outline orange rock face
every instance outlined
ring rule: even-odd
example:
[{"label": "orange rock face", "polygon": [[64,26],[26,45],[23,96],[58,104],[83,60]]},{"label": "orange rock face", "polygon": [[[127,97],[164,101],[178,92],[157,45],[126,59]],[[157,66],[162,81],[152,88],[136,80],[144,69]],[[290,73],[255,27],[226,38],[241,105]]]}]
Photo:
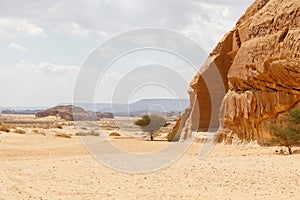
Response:
[{"label": "orange rock face", "polygon": [[[246,12],[237,23],[236,27],[232,31],[228,32],[210,55],[204,66],[191,82],[191,88],[190,95],[192,100],[187,119],[182,121],[181,127],[182,130],[181,139],[186,138],[191,131],[205,131],[219,127],[220,140],[225,140],[231,142],[232,138],[238,137],[243,140],[257,140],[261,143],[267,143],[269,139],[269,128],[270,123],[276,123],[281,116],[290,109],[299,105],[300,99],[300,0],[257,0]],[[214,83],[216,86],[210,86],[209,80],[216,78],[212,68],[216,68],[222,79]],[[214,105],[219,108],[216,112],[212,105]],[[195,106],[198,107],[196,112],[192,112]],[[219,125],[219,116],[222,118]],[[212,96],[211,93],[218,93]]]}]

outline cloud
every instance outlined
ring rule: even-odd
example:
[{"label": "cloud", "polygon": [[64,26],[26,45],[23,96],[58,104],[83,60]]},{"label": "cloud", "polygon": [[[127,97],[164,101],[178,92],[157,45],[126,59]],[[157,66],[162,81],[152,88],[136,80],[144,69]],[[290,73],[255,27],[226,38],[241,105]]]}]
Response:
[{"label": "cloud", "polygon": [[[4,55],[0,63],[0,85],[5,85],[3,93],[11,94],[0,98],[0,104],[11,104],[30,105],[41,104],[45,105],[69,101],[72,97],[72,93],[79,69],[76,65],[84,59],[93,46],[102,42],[112,36],[128,30],[146,27],[157,27],[169,29],[185,34],[199,43],[208,52],[213,48],[224,34],[233,27],[237,20],[254,0],[245,0],[241,1],[233,0],[191,0],[187,1],[179,0],[78,0],[64,0],[60,1],[46,0],[41,1],[31,0],[22,1],[18,0],[0,0],[0,41],[4,43],[0,49],[0,54]],[[23,52],[29,49],[19,44],[30,44],[30,53],[26,54],[26,60],[19,61],[20,57],[10,55],[8,51]],[[116,73],[106,79],[110,81],[116,79]],[[18,63],[13,67],[13,63]],[[104,91],[99,91],[102,95]],[[56,59],[59,57],[64,59]],[[35,60],[35,62],[28,61]]]},{"label": "cloud", "polygon": [[[158,0],[113,0],[109,1],[105,0],[89,1],[82,0],[74,1],[69,0],[59,1],[54,1],[46,0],[42,3],[33,0],[23,1],[12,0],[4,2],[0,9],[0,16],[5,17],[13,15],[29,19],[32,19],[52,31],[84,37],[94,36],[102,38],[107,36],[114,35],[121,32],[143,27],[159,27],[166,28],[178,31],[184,31],[194,23],[193,18],[197,17],[199,22],[208,24],[210,26],[222,26],[227,30],[232,27],[235,22],[253,0],[245,0],[241,1],[231,0],[226,1],[222,0],[192,0],[188,1],[176,0],[166,0],[162,1]],[[225,33],[223,28],[215,30],[219,37]]]},{"label": "cloud", "polygon": [[71,25],[70,30],[71,28],[71,32],[74,36],[75,35],[82,37],[88,37],[93,35],[98,36],[96,35],[106,36],[105,32],[101,31],[91,30],[85,28],[75,22],[72,22]]},{"label": "cloud", "polygon": [[44,62],[44,61],[38,64],[35,64],[30,62],[25,59],[22,60],[21,60],[16,64],[16,68],[18,71],[29,72],[37,75],[56,76],[60,76],[69,75],[71,74],[75,76],[79,71],[80,68],[76,66],[72,66],[53,64],[54,63]]},{"label": "cloud", "polygon": [[24,52],[29,51],[29,49],[18,44],[14,42],[9,45],[9,50],[13,52]]},{"label": "cloud", "polygon": [[0,78],[1,92],[8,95],[3,95],[0,99],[0,105],[3,106],[49,106],[64,102],[72,102],[73,92],[76,79],[79,69],[79,67],[75,66],[64,65],[49,63],[50,62],[33,63],[27,60],[20,60],[16,65],[6,69],[0,68]]},{"label": "cloud", "polygon": [[42,28],[35,24],[30,22],[26,19],[18,18],[0,18],[0,37],[7,37],[24,36],[22,35],[29,36],[46,36],[46,34]]}]

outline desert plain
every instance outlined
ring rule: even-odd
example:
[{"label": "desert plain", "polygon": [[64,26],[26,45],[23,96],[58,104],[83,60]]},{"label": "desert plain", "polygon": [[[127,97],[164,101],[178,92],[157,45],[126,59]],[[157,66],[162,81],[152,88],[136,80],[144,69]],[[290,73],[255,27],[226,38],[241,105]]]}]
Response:
[{"label": "desert plain", "polygon": [[[10,127],[10,132],[0,132],[0,199],[145,199],[288,199],[299,199],[300,193],[300,154],[286,155],[277,153],[283,147],[268,147],[260,146],[255,143],[241,144],[216,144],[212,150],[205,158],[199,159],[199,151],[204,143],[196,142],[192,143],[188,150],[174,163],[162,169],[152,172],[135,174],[117,171],[105,166],[91,155],[82,143],[81,138],[78,133],[78,129],[72,122],[63,122],[54,118],[44,119],[35,119],[34,116],[1,115],[1,120]],[[159,150],[169,144],[164,138],[164,132],[156,138],[156,142],[121,134],[121,136],[108,136],[110,141],[125,151],[143,153]],[[112,132],[120,132],[115,126],[104,120],[100,133],[109,135]],[[88,137],[98,137],[95,131],[93,136]]]}]

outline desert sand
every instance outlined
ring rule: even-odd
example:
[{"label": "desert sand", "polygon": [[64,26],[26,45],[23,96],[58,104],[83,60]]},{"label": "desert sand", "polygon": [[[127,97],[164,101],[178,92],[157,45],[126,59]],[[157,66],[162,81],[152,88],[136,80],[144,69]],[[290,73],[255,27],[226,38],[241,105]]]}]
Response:
[{"label": "desert sand", "polygon": [[[72,138],[56,137],[52,134],[34,134],[27,130],[26,134],[7,133],[1,132],[0,137],[0,199],[114,199],[299,199],[300,193],[300,155],[279,155],[274,152],[281,147],[260,147],[254,144],[242,145],[230,145],[218,144],[206,158],[200,160],[198,156],[199,150],[203,144],[199,143],[193,143],[183,156],[170,166],[151,173],[137,174],[132,174],[116,171],[104,166],[88,153],[78,136],[72,136]],[[128,151],[138,152],[158,149],[169,144],[165,141],[148,141],[122,137],[118,139],[111,137],[113,142]],[[55,131],[70,131],[67,127]]]}]

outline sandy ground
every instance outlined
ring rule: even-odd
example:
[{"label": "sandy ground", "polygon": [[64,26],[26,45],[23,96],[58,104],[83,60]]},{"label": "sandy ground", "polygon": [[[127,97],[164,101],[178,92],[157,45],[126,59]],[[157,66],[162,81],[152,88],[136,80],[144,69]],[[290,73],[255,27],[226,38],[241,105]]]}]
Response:
[{"label": "sandy ground", "polygon": [[[115,171],[102,165],[89,154],[83,146],[79,137],[74,137],[70,139],[50,136],[34,135],[22,135],[11,133],[0,133],[0,199],[113,199],[300,199],[300,155],[285,156],[273,154],[277,147],[259,147],[251,145],[237,146],[218,144],[204,160],[199,160],[197,155],[202,144],[196,143],[175,163],[159,171],[143,174],[131,174]],[[120,139],[116,143],[130,151],[137,151],[141,149],[150,149],[152,145],[156,148],[166,145],[164,141],[150,142],[131,139]]]}]

